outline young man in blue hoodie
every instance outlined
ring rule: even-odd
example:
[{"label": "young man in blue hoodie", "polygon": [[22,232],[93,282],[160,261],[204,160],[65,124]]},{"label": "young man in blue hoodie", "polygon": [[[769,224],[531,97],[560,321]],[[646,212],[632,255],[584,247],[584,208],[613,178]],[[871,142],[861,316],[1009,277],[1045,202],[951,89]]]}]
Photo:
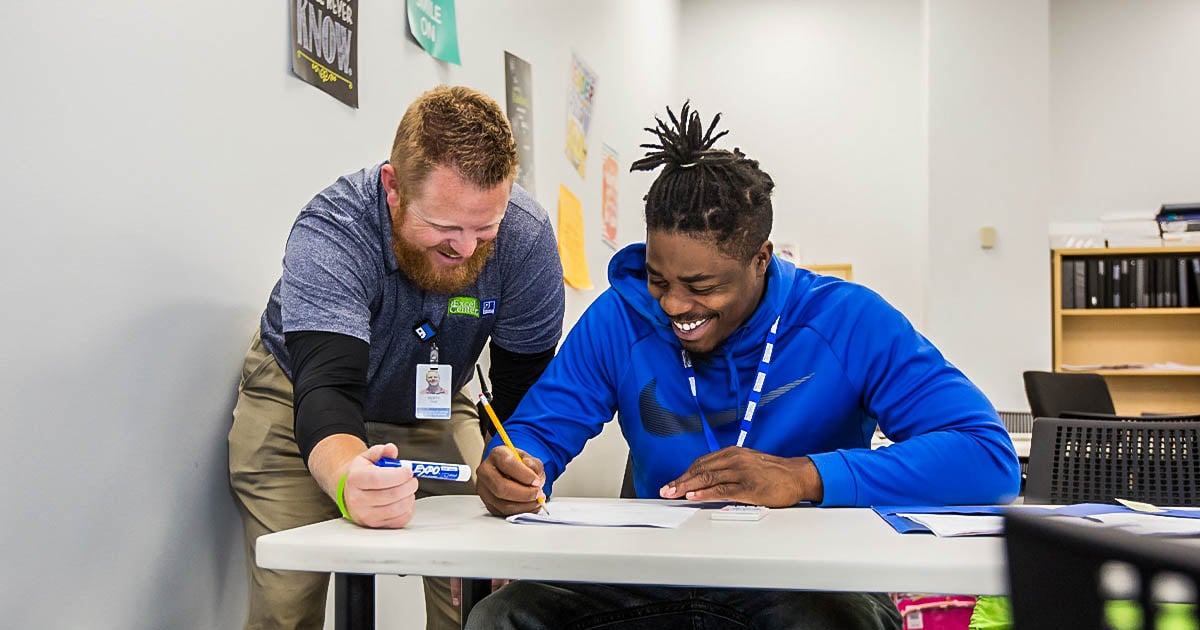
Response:
[{"label": "young man in blue hoodie", "polygon": [[[807,272],[773,256],[771,241],[773,180],[740,151],[715,149],[717,116],[707,128],[685,103],[678,120],[668,108],[669,124],[658,119],[655,150],[632,166],[638,170],[662,169],[646,197],[647,243],[631,245],[614,256],[609,267],[610,285],[571,330],[557,357],[504,426],[514,442],[524,448],[521,461],[495,442],[478,470],[478,492],[496,516],[536,510],[538,496],[616,413],[630,449],[637,496],[734,501],[780,508],[807,501],[820,506],[843,506],[1004,503],[1017,496],[1020,468],[1009,437],[988,399],[893,307],[866,287]],[[484,599],[472,612],[469,628],[496,628],[691,627],[751,628],[900,628],[899,614],[886,595],[517,582]],[[872,451],[869,444],[877,423],[896,445]]]}]

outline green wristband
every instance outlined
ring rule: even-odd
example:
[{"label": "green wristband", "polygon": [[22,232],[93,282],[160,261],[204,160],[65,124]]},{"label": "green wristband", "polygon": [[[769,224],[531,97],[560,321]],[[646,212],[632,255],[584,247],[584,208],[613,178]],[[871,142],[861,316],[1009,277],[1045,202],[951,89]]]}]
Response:
[{"label": "green wristband", "polygon": [[336,495],[336,503],[339,509],[341,516],[347,520],[354,522],[345,504],[344,492],[348,474],[348,472],[342,475],[339,482]]}]

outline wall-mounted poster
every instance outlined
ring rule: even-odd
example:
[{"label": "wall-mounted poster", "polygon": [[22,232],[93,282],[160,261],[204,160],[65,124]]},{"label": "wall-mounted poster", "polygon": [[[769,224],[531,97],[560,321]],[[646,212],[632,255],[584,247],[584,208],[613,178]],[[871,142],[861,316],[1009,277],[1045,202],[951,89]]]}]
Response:
[{"label": "wall-mounted poster", "polygon": [[558,211],[558,248],[563,267],[564,279],[567,285],[577,289],[585,290],[595,288],[591,281],[587,261],[583,233],[583,222],[582,205],[578,197],[565,186],[560,184]]},{"label": "wall-mounted poster", "polygon": [[506,51],[505,55],[506,111],[517,146],[519,163],[517,175],[517,183],[532,195],[536,197],[535,189],[534,168],[532,93],[531,66],[528,62]]},{"label": "wall-mounted poster", "polygon": [[585,177],[587,150],[587,137],[594,103],[597,75],[587,67],[577,55],[573,54],[567,107],[566,154],[579,173],[581,178]]},{"label": "wall-mounted poster", "polygon": [[457,37],[454,0],[407,0],[407,16],[410,34],[422,48],[434,58],[461,66]]},{"label": "wall-mounted poster", "polygon": [[617,249],[618,221],[618,189],[619,161],[618,156],[614,149],[602,143],[602,241],[615,251]]},{"label": "wall-mounted poster", "polygon": [[358,108],[357,57],[357,0],[289,0],[292,34],[292,71],[299,78],[354,108]]}]

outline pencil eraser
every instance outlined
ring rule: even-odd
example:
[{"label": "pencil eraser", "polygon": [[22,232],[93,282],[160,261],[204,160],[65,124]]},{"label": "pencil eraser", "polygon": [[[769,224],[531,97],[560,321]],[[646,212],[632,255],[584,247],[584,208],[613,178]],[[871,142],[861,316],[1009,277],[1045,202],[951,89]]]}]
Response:
[{"label": "pencil eraser", "polygon": [[710,512],[710,520],[756,521],[762,519],[770,509],[762,506],[738,505],[730,505]]}]

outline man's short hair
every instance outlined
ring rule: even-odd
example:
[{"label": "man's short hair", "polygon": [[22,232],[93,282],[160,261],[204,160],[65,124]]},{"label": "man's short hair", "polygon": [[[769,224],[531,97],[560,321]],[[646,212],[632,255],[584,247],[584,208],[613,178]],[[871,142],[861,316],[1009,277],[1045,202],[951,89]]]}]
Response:
[{"label": "man's short hair", "polygon": [[508,121],[498,104],[487,95],[464,86],[438,86],[420,96],[410,105],[398,126],[391,152],[390,162],[396,172],[402,200],[410,199],[437,166],[450,166],[464,180],[484,191],[515,177],[518,161],[516,144]]}]

